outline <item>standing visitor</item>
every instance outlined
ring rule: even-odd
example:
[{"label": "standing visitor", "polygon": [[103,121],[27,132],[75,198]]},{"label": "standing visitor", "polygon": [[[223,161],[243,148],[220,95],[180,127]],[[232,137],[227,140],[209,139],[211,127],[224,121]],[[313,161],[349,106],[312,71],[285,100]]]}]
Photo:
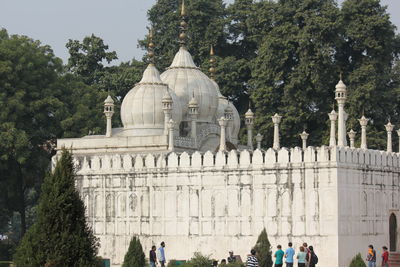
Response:
[{"label": "standing visitor", "polygon": [[318,258],[314,251],[314,250],[313,246],[309,246],[309,254],[307,256],[309,257],[306,257],[308,264],[309,267],[315,267],[318,262]]},{"label": "standing visitor", "polygon": [[165,255],[165,242],[163,242],[165,241],[161,242],[161,245],[159,249],[158,250],[158,258],[161,265],[161,267],[165,267],[166,260]]},{"label": "standing visitor", "polygon": [[229,257],[226,259],[228,259],[228,263],[231,263],[236,262],[236,257],[234,256],[234,252],[233,251],[229,251]]},{"label": "standing visitor", "polygon": [[253,249],[251,249],[251,253],[252,254],[248,255],[247,260],[247,267],[259,267],[258,262],[258,261],[255,255],[256,255],[256,251]]},{"label": "standing visitor", "polygon": [[292,242],[289,242],[288,245],[288,247],[285,252],[286,264],[287,267],[293,267],[294,261],[293,256],[294,258],[295,253],[294,249],[292,247]]},{"label": "standing visitor", "polygon": [[367,255],[366,260],[368,263],[368,267],[376,267],[376,252],[373,247],[373,245],[369,245],[368,247],[368,251]]},{"label": "standing visitor", "polygon": [[307,253],[305,252],[305,248],[302,246],[300,246],[300,251],[297,255],[298,263],[298,267],[305,267],[306,265],[306,259]]},{"label": "standing visitor", "polygon": [[284,252],[281,248],[281,245],[278,245],[277,247],[277,251],[275,252],[274,257],[276,258],[275,263],[275,267],[282,267],[283,265],[283,260]]},{"label": "standing visitor", "polygon": [[306,257],[307,261],[306,259],[306,265],[304,266],[308,267],[308,258],[307,258],[310,252],[310,250],[308,248],[308,244],[305,242],[303,244],[305,254],[306,252]]},{"label": "standing visitor", "polygon": [[388,248],[385,246],[383,246],[382,249],[383,249],[382,258],[382,267],[389,267],[389,266],[388,262],[389,258]]},{"label": "standing visitor", "polygon": [[156,246],[153,245],[150,251],[149,260],[150,258],[150,267],[156,267],[157,262],[156,251]]}]

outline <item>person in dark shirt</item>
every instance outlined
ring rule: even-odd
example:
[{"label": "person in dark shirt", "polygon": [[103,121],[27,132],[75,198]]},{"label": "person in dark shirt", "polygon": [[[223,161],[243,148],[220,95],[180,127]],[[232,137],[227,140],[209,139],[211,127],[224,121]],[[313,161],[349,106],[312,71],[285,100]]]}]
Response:
[{"label": "person in dark shirt", "polygon": [[157,262],[156,251],[156,246],[153,245],[151,250],[150,251],[149,260],[150,258],[150,267],[156,267]]},{"label": "person in dark shirt", "polygon": [[233,251],[229,251],[229,257],[226,259],[228,259],[228,263],[232,263],[236,262],[236,257],[234,255]]}]

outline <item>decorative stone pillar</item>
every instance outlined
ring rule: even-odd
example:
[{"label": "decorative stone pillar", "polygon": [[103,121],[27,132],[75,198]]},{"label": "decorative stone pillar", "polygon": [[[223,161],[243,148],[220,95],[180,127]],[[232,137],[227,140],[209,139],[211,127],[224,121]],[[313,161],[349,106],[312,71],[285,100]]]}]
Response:
[{"label": "decorative stone pillar", "polygon": [[104,102],[104,113],[106,117],[107,122],[106,127],[106,137],[111,137],[112,135],[112,117],[114,113],[114,102],[110,95],[108,95],[108,96]]},{"label": "decorative stone pillar", "polygon": [[227,137],[226,135],[227,140],[231,142],[232,140],[232,136],[233,118],[233,109],[229,106],[229,102],[228,100],[228,105],[225,110],[224,113],[225,118],[228,120],[227,125],[226,131]]},{"label": "decorative stone pillar", "polygon": [[249,109],[245,114],[245,123],[247,127],[247,145],[251,151],[252,149],[253,151],[253,138],[252,133],[254,122],[254,114],[251,110],[250,107]]},{"label": "decorative stone pillar", "polygon": [[338,106],[338,141],[337,145],[341,147],[347,146],[346,135],[345,111],[344,108],[347,97],[347,93],[346,86],[343,82],[341,78],[340,80],[336,86],[335,95],[335,99],[337,100]]},{"label": "decorative stone pillar", "polygon": [[188,107],[189,109],[189,114],[191,117],[191,136],[195,141],[197,137],[197,123],[198,111],[199,107],[198,103],[193,94],[193,96],[189,103]]},{"label": "decorative stone pillar", "polygon": [[309,134],[304,131],[300,134],[299,134],[302,140],[302,149],[305,150],[306,150],[307,146],[307,141]]},{"label": "decorative stone pillar", "polygon": [[171,118],[172,109],[173,101],[168,89],[167,89],[162,99],[162,103],[164,115],[164,135],[168,135],[169,130],[168,129],[168,124]]},{"label": "decorative stone pillar", "polygon": [[263,134],[262,136],[259,132],[256,136],[257,148],[259,150],[261,150],[261,143],[263,138]]},{"label": "decorative stone pillar", "polygon": [[367,140],[366,127],[368,123],[369,119],[368,119],[363,115],[359,120],[361,128],[361,144],[360,148],[363,149],[367,149]]},{"label": "decorative stone pillar", "polygon": [[329,113],[328,113],[330,121],[330,135],[329,146],[336,146],[336,123],[338,115],[335,110],[333,110]]},{"label": "decorative stone pillar", "polygon": [[[398,135],[399,139],[400,139],[400,129],[396,131]],[[400,151],[400,140],[399,141],[399,153]]]},{"label": "decorative stone pillar", "polygon": [[274,125],[274,134],[273,145],[273,149],[278,150],[280,149],[279,130],[279,125],[281,121],[282,117],[276,113],[275,115],[271,117]]},{"label": "decorative stone pillar", "polygon": [[392,132],[394,128],[394,125],[389,121],[385,126],[387,133],[387,152],[391,152],[393,151],[392,148]]},{"label": "decorative stone pillar", "polygon": [[219,151],[225,151],[226,149],[226,128],[228,120],[226,118],[222,117],[218,120],[220,127],[220,140]]},{"label": "decorative stone pillar", "polygon": [[347,134],[348,134],[350,141],[350,148],[355,148],[355,144],[354,146],[356,133],[352,128]]},{"label": "decorative stone pillar", "polygon": [[175,123],[171,118],[168,123],[168,129],[169,133],[168,140],[168,149],[169,151],[173,151],[174,149],[174,129]]}]

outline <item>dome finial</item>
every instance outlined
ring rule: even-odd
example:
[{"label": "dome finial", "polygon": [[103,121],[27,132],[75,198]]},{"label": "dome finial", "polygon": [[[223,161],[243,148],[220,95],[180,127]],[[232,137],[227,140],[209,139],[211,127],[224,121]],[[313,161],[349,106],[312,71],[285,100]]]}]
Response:
[{"label": "dome finial", "polygon": [[210,58],[209,63],[210,61],[210,66],[209,70],[210,74],[212,80],[215,80],[215,75],[216,71],[215,64],[216,61],[214,55],[214,50],[213,45],[211,45],[210,52]]},{"label": "dome finial", "polygon": [[180,31],[179,39],[180,45],[181,47],[185,47],[186,41],[186,36],[187,38],[186,32],[187,28],[186,15],[185,3],[184,0],[182,0],[181,13]]},{"label": "dome finial", "polygon": [[154,50],[155,44],[154,46],[153,39],[154,35],[153,32],[153,28],[151,28],[147,27],[148,31],[149,31],[148,38],[148,55],[150,64],[153,64],[154,66],[154,57],[155,55]]}]

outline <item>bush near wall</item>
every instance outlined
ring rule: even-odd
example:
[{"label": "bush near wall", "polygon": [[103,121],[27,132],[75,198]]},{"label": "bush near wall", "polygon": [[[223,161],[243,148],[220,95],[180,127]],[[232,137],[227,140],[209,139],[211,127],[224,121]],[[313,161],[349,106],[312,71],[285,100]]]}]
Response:
[{"label": "bush near wall", "polygon": [[350,267],[366,267],[366,265],[363,259],[362,258],[360,253],[358,253],[352,260],[349,266]]}]

